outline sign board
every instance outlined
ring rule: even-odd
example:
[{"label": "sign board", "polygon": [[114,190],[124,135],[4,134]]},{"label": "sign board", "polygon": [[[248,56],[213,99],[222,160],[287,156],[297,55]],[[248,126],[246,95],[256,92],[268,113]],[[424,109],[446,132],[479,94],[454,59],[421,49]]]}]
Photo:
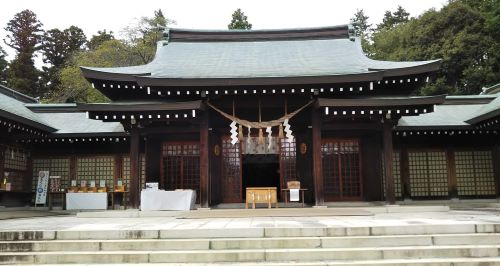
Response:
[{"label": "sign board", "polygon": [[39,171],[38,178],[36,193],[35,205],[36,204],[46,204],[47,193],[49,176],[49,171]]},{"label": "sign board", "polygon": [[158,183],[156,182],[154,183],[148,183],[144,184],[146,185],[146,190],[158,190]]}]

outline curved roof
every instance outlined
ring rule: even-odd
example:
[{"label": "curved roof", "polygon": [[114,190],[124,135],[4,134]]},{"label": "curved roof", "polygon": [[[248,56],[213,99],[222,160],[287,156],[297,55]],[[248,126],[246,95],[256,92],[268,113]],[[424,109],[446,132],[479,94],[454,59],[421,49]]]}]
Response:
[{"label": "curved roof", "polygon": [[169,29],[169,41],[159,41],[155,59],[150,64],[127,67],[105,68],[82,67],[85,78],[121,81],[134,81],[143,86],[172,86],[219,85],[254,85],[328,83],[366,81],[380,80],[384,77],[417,74],[435,71],[439,66],[439,60],[410,62],[398,62],[371,60],[365,56],[361,48],[360,39],[349,37],[348,25],[309,29],[242,31],[196,31]]}]

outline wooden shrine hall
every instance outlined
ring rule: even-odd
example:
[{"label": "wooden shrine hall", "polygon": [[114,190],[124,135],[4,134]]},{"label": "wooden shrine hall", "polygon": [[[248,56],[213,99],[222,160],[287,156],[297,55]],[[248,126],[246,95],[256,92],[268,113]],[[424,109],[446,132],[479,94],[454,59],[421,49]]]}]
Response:
[{"label": "wooden shrine hall", "polygon": [[161,190],[195,189],[201,208],[220,204],[245,202],[245,189],[253,187],[273,187],[286,190],[288,181],[299,181],[307,203],[318,206],[337,201],[386,201],[390,203],[404,199],[493,198],[500,194],[500,143],[499,139],[500,98],[497,93],[468,96],[413,96],[417,90],[431,80],[440,66],[440,61],[395,62],[371,60],[364,55],[359,40],[349,25],[304,29],[211,31],[205,30],[165,29],[164,38],[158,44],[155,59],[147,65],[109,68],[81,67],[84,77],[98,90],[110,99],[111,103],[45,105],[4,89],[4,97],[10,102],[17,101],[11,108],[0,113],[2,130],[16,133],[2,139],[3,163],[22,155],[24,168],[13,172],[26,176],[22,188],[26,191],[33,189],[37,171],[45,168],[64,176],[63,182],[67,187],[70,180],[105,178],[112,186],[117,179],[123,179],[129,190],[127,205],[136,209],[140,204],[140,194],[146,182],[158,182]]}]

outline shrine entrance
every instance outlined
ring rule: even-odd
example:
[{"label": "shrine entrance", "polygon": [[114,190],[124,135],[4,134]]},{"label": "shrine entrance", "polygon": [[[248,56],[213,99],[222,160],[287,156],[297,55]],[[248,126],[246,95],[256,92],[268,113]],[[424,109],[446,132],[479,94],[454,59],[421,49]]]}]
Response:
[{"label": "shrine entrance", "polygon": [[279,192],[280,186],[280,170],[279,158],[278,154],[247,154],[242,156],[243,161],[242,168],[242,194],[244,198],[246,194],[245,191],[247,187],[276,187]]}]

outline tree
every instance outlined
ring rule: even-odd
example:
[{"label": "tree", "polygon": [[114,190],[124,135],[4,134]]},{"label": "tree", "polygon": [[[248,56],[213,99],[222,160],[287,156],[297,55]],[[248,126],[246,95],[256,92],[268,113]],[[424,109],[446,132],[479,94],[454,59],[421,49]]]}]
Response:
[{"label": "tree", "polygon": [[368,21],[369,17],[365,15],[363,9],[357,9],[355,14],[354,15],[350,20],[351,24],[354,29],[354,31],[355,35],[360,37],[361,39],[361,43],[363,50],[365,54],[370,55],[371,53],[370,41],[371,37],[369,31],[372,25],[368,23]]},{"label": "tree", "polygon": [[0,46],[0,85],[7,86],[7,71],[8,63],[6,59],[7,54],[4,49]]},{"label": "tree", "polygon": [[41,96],[40,86],[38,82],[39,78],[39,72],[34,66],[33,57],[35,52],[40,49],[40,46],[42,38],[42,23],[37,19],[36,14],[29,10],[25,10],[15,14],[14,18],[9,21],[5,29],[7,32],[6,39],[3,40],[5,44],[17,51],[17,54],[14,60],[10,63],[8,74],[8,83],[15,89],[32,96]]},{"label": "tree", "polygon": [[108,34],[105,28],[103,31],[98,31],[97,35],[93,35],[90,40],[87,44],[87,46],[90,50],[94,50],[98,48],[101,44],[107,41],[115,39],[113,33],[113,31],[110,31]]},{"label": "tree", "polygon": [[409,21],[409,15],[410,15],[403,7],[399,6],[395,12],[391,13],[391,12],[387,10],[384,15],[383,21],[382,23],[377,25],[378,30],[386,28],[391,28],[399,24],[404,23]]},{"label": "tree", "polygon": [[230,24],[228,24],[228,29],[231,30],[239,29],[240,30],[248,30],[252,29],[252,24],[248,22],[248,19],[246,15],[242,12],[240,8],[239,8],[233,12],[232,17]]},{"label": "tree", "polygon": [[72,26],[62,31],[58,29],[52,29],[46,32],[43,38],[43,43],[42,47],[43,55],[43,62],[49,66],[43,66],[42,82],[45,91],[50,91],[56,88],[59,84],[58,72],[61,70],[63,66],[75,52],[81,50],[87,41],[85,35],[81,29],[75,26]]},{"label": "tree", "polygon": [[498,37],[489,27],[486,13],[480,9],[469,5],[461,1],[452,1],[439,11],[433,10],[427,11],[419,17],[397,25],[391,28],[384,28],[373,34],[373,58],[387,60],[421,60],[442,59],[441,69],[438,73],[436,82],[428,84],[422,89],[421,94],[438,94],[442,93],[457,94],[476,94],[480,92],[482,87],[496,83],[500,74],[499,68]]},{"label": "tree", "polygon": [[135,65],[142,63],[142,59],[136,55],[130,54],[130,48],[126,42],[119,40],[113,39],[104,42],[94,50],[82,51],[77,52],[73,58],[62,69],[59,74],[60,84],[57,90],[50,94],[48,101],[53,102],[109,102],[107,98],[91,86],[87,80],[81,74],[80,66],[99,67],[115,67]]},{"label": "tree", "polygon": [[137,23],[125,28],[124,31],[126,37],[125,40],[128,44],[130,48],[130,53],[142,58],[142,64],[149,63],[154,58],[156,49],[157,42],[163,38],[163,31],[168,25],[175,24],[176,22],[165,17],[161,9],[154,11],[154,16],[150,18],[148,17],[142,17]]}]

